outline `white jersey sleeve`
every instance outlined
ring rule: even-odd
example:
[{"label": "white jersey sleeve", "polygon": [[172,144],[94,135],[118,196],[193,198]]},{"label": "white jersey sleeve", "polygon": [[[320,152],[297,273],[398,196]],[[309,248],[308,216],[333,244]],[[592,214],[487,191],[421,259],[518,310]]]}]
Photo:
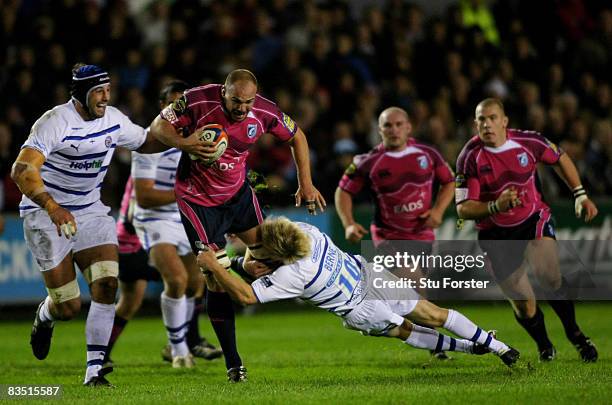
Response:
[{"label": "white jersey sleeve", "polygon": [[37,120],[32,127],[29,136],[21,148],[31,148],[36,150],[43,154],[45,158],[48,158],[51,153],[54,152],[61,143],[63,134],[62,135],[62,130],[65,126],[60,123],[62,120],[61,116],[55,108],[48,111]]},{"label": "white jersey sleeve", "polygon": [[118,137],[117,142],[117,146],[121,146],[126,148],[130,150],[136,150],[143,145],[146,139],[147,135],[147,131],[139,125],[133,123],[128,117],[121,113],[120,114],[122,118],[121,127],[121,132]]},{"label": "white jersey sleeve", "polygon": [[272,273],[256,280],[251,285],[259,302],[263,303],[273,301],[291,298],[300,297],[303,295],[305,282],[297,264],[285,265],[280,267]]},{"label": "white jersey sleeve", "polygon": [[141,154],[136,152],[132,152],[132,159],[131,174],[132,178],[137,179],[156,179],[156,173],[160,154]]}]

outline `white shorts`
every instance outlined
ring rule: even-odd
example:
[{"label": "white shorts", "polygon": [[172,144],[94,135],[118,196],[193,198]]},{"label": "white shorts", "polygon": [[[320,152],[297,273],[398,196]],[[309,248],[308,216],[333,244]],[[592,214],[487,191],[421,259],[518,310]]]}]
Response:
[{"label": "white shorts", "polygon": [[116,225],[114,220],[108,213],[110,209],[98,201],[97,203],[82,210],[72,211],[77,227],[77,233],[71,239],[67,239],[64,235],[58,236],[56,227],[53,223],[45,210],[39,210],[26,214],[23,219],[24,235],[28,247],[42,271],[50,270],[58,266],[65,257],[71,252],[75,253],[96,246],[111,244],[117,245]]},{"label": "white shorts", "polygon": [[403,288],[400,290],[392,291],[388,289],[375,289],[370,286],[364,299],[349,313],[344,318],[344,327],[360,331],[364,334],[376,336],[382,335],[386,335],[390,329],[403,323],[405,317],[413,311],[421,297],[414,289],[408,288]]},{"label": "white shorts", "polygon": [[148,252],[154,246],[158,244],[165,243],[176,246],[178,255],[184,256],[192,252],[191,247],[182,223],[178,223],[171,220],[155,220],[146,222],[138,221],[134,223],[137,234],[144,248]]}]

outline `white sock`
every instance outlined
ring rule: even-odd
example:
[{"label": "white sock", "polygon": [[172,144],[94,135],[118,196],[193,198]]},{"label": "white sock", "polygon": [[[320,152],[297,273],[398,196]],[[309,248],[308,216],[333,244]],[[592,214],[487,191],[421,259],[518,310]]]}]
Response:
[{"label": "white sock", "polygon": [[411,334],[405,341],[405,343],[417,348],[441,351],[454,351],[470,353],[473,343],[464,339],[456,339],[439,333],[433,329],[428,328],[413,324]]},{"label": "white sock", "polygon": [[443,326],[446,329],[459,336],[479,344],[486,346],[495,353],[505,352],[508,348],[504,343],[494,338],[475,324],[461,313],[452,309],[448,311],[448,317]]},{"label": "white sock", "polygon": [[39,318],[43,323],[46,322],[53,322],[55,319],[50,312],[50,310],[49,306],[51,302],[51,300],[50,296],[47,296],[43,304],[40,309],[39,314]]},{"label": "white sock", "polygon": [[190,322],[191,318],[192,319],[195,308],[195,297],[187,297],[186,300],[186,322]]},{"label": "white sock", "polygon": [[184,295],[179,298],[170,298],[163,291],[161,297],[161,307],[163,319],[171,346],[173,357],[180,356],[186,356],[189,352],[189,350],[185,340],[185,336],[188,325],[186,316],[187,310],[187,301],[185,295]]},{"label": "white sock", "polygon": [[85,382],[89,381],[93,377],[98,375],[98,371],[101,369],[112,330],[115,313],[115,308],[114,304],[104,304],[91,301],[91,303],[86,322],[87,363]]}]

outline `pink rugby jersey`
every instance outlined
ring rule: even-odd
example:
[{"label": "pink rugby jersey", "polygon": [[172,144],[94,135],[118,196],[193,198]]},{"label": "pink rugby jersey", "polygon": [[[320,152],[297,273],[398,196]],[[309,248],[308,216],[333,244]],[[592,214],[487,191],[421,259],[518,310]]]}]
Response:
[{"label": "pink rugby jersey", "polygon": [[119,217],[118,217],[116,229],[118,238],[119,249],[119,253],[126,254],[134,253],[142,249],[141,244],[135,232],[131,233],[127,231],[125,223],[127,218],[133,214],[129,212],[131,207],[135,204],[134,186],[132,177],[129,177],[127,181],[121,203]]},{"label": "pink rugby jersey", "polygon": [[392,240],[435,240],[434,230],[423,226],[426,220],[418,217],[432,207],[433,184],[446,184],[453,181],[453,173],[438,151],[413,139],[409,139],[406,149],[398,152],[388,151],[381,144],[366,154],[355,156],[353,162],[346,170],[338,185],[341,189],[353,195],[357,194],[364,186],[371,190],[375,203],[375,215],[371,228],[373,241]]},{"label": "pink rugby jersey", "polygon": [[485,202],[497,199],[504,190],[512,186],[516,187],[522,205],[503,213],[499,213],[477,221],[477,228],[481,230],[488,229],[496,226],[509,227],[519,225],[535,213],[539,213],[543,216],[550,216],[549,207],[542,201],[542,197],[536,185],[537,165],[540,162],[551,164],[557,163],[563,151],[554,144],[537,132],[512,129],[507,129],[507,141],[497,148],[485,146],[478,136],[474,136],[464,147],[457,160],[456,199],[457,204],[467,200],[473,200]]},{"label": "pink rugby jersey", "polygon": [[269,133],[283,141],[288,141],[296,134],[297,126],[291,118],[279,110],[276,104],[257,94],[252,109],[245,120],[237,123],[231,120],[222,103],[221,85],[212,84],[187,90],[183,96],[163,110],[160,115],[169,122],[178,130],[185,128],[188,133],[193,133],[197,128],[214,123],[222,125],[227,131],[229,138],[228,148],[218,161],[209,167],[198,162],[182,159],[178,170],[179,174],[185,169],[182,165],[189,165],[189,175],[184,178],[179,175],[176,182],[175,189],[177,197],[202,206],[217,206],[229,200],[243,185],[246,175],[246,161],[250,148],[262,134]]}]

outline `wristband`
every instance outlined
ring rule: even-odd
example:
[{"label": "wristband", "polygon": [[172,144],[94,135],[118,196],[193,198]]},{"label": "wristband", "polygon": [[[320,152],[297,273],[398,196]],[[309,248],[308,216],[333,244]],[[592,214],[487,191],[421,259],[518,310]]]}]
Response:
[{"label": "wristband", "polygon": [[493,215],[499,213],[500,211],[497,200],[493,201],[489,201],[487,204],[487,208],[490,215]]},{"label": "wristband", "polygon": [[586,192],[583,186],[581,185],[580,185],[571,190],[573,194],[574,199],[576,199],[582,196],[586,196]]}]

